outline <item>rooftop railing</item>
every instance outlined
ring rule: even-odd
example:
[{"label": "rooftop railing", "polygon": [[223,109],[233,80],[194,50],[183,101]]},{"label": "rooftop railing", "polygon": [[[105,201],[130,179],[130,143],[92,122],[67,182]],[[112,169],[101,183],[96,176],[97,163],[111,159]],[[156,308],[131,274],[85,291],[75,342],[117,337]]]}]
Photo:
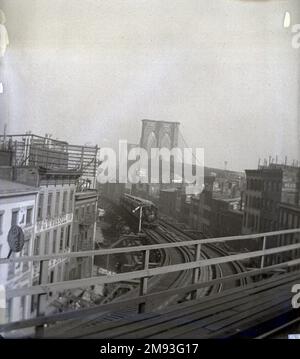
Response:
[{"label": "rooftop railing", "polygon": [[97,168],[97,159],[98,147],[71,145],[64,141],[55,140],[49,137],[43,137],[31,134],[27,134],[23,135],[12,135],[0,136],[0,151],[8,151],[12,152],[12,165],[22,167],[41,167],[50,170],[58,170],[81,171],[83,175],[90,177],[95,177]]}]

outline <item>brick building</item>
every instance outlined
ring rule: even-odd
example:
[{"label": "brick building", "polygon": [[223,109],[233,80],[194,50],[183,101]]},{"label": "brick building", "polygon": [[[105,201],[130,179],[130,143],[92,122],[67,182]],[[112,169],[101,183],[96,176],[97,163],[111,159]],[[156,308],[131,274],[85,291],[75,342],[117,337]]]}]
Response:
[{"label": "brick building", "polygon": [[[32,246],[32,253],[37,256],[50,254],[70,252],[74,247],[72,234],[74,222],[75,198],[81,197],[77,193],[84,193],[86,189],[80,182],[95,183],[97,147],[74,146],[63,141],[53,140],[48,137],[42,137],[29,134],[19,136],[0,136],[0,178],[9,178],[12,182],[34,188],[37,194],[35,215],[33,219],[34,235]],[[69,279],[70,271],[70,260],[63,257],[48,261],[48,282],[59,282]],[[31,279],[33,285],[39,284],[40,266],[34,265]],[[31,315],[36,313],[38,300],[37,296],[33,296],[31,302]],[[46,303],[50,303],[58,293],[49,293]],[[95,226],[97,209],[95,205],[94,209],[95,213],[93,226]],[[93,234],[92,241],[96,240]]]},{"label": "brick building", "polygon": [[[300,225],[299,216],[299,207],[300,203],[299,199],[300,181],[300,168],[292,166],[275,164],[271,164],[267,166],[261,166],[256,170],[246,170],[246,179],[247,183],[245,191],[245,201],[243,223],[243,234],[256,233],[260,233],[274,231],[280,229],[288,229]],[[271,246],[293,241],[293,236],[286,236],[280,239],[272,239],[268,241],[268,245]],[[258,242],[252,241],[252,246],[257,247],[261,246]],[[270,259],[271,263],[274,260]]]},{"label": "brick building", "polygon": [[284,203],[296,206],[299,206],[300,171],[300,168],[281,165],[271,165],[268,167],[262,167],[256,170],[246,170],[246,174],[247,184],[245,192],[245,203],[243,225],[243,234],[272,231],[278,229],[279,213],[279,207],[280,203]]},{"label": "brick building", "polygon": [[[8,234],[13,224],[20,227],[24,235],[24,247],[20,253],[12,253],[10,257],[29,256],[33,255],[34,239],[34,225],[36,209],[37,188],[21,184],[6,180],[0,179],[0,258],[6,258],[10,252],[10,248],[8,242]],[[27,287],[32,285],[33,269],[32,263],[24,263],[1,265],[0,270],[0,285],[2,285],[7,289],[13,289]],[[8,299],[6,305],[7,310],[6,317],[6,321],[15,321],[30,318],[31,296],[24,296]]]}]

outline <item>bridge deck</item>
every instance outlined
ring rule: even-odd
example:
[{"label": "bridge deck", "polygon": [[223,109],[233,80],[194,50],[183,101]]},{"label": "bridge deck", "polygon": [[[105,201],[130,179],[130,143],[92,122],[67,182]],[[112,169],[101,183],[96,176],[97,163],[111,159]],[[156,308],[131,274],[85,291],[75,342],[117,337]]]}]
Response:
[{"label": "bridge deck", "polygon": [[300,272],[278,275],[260,282],[250,284],[245,287],[234,288],[212,296],[206,297],[172,306],[159,312],[142,314],[135,314],[124,320],[118,320],[103,323],[99,320],[92,321],[76,330],[64,333],[63,337],[88,338],[150,338],[183,339],[239,337],[254,337],[269,329],[281,325],[285,321],[295,318],[300,315],[300,311],[292,308],[291,301],[293,294],[290,290],[294,284],[300,283]]}]

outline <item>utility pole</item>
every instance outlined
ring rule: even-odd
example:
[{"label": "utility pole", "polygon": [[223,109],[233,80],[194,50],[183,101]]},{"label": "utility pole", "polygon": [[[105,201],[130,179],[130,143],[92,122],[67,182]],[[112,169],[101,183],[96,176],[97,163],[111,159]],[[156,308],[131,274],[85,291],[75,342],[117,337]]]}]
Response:
[{"label": "utility pole", "polygon": [[139,221],[139,229],[138,233],[141,233],[142,223],[142,214],[143,206],[140,206]]},{"label": "utility pole", "polygon": [[131,212],[135,213],[138,209],[139,211],[139,228],[138,233],[141,233],[142,225],[142,219],[143,205],[137,207]]}]

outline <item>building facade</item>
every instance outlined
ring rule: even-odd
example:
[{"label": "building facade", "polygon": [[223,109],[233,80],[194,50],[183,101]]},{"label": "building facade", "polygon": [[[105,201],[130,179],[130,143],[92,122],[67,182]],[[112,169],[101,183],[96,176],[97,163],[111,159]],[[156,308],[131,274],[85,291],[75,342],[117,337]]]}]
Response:
[{"label": "building facade", "polygon": [[[95,249],[95,245],[97,220],[97,214],[98,200],[97,191],[92,189],[81,192],[75,192],[75,198],[74,215],[72,237],[72,252],[92,250]],[[75,279],[84,278],[92,276],[93,270],[93,257],[89,257],[85,258],[79,258],[71,259],[70,268],[70,279]]]},{"label": "building facade", "polygon": [[162,213],[175,219],[180,219],[181,199],[181,194],[183,192],[179,189],[173,188],[169,188],[171,189],[165,189],[160,191],[159,202],[159,209]]},{"label": "building facade", "polygon": [[[283,230],[287,229],[300,228],[300,206],[284,203],[280,203],[279,207],[278,224],[278,230]],[[300,238],[299,233],[294,234],[290,234],[279,237],[277,244],[281,246],[295,243],[299,243]],[[300,250],[295,250],[297,251],[288,252],[273,256],[273,263],[279,263],[285,260],[291,260],[294,258],[299,256]]]},{"label": "building facade", "polygon": [[[35,220],[37,195],[38,191],[36,188],[6,180],[0,179],[0,258],[5,258],[9,255],[10,249],[8,242],[8,235],[10,230],[13,225],[19,226],[24,234],[24,245],[21,253],[11,253],[10,257],[29,256],[33,255],[35,228],[34,222]],[[33,271],[32,263],[25,263],[1,265],[0,272],[0,285],[4,285],[8,289],[13,289],[27,287],[32,285]],[[6,321],[16,321],[29,318],[31,314],[31,296],[24,296],[8,299],[6,305],[7,310]]]},{"label": "building facade", "polygon": [[205,185],[204,189],[200,195],[191,197],[191,202],[189,218],[189,224],[191,227],[204,233],[205,235],[210,236],[211,218],[212,205],[213,193],[213,188],[215,177],[213,176],[205,176],[204,183]]},{"label": "building facade", "polygon": [[[34,188],[37,193],[35,212],[33,218],[33,231],[34,235],[32,248],[32,254],[36,256],[55,254],[68,253],[75,247],[72,242],[73,238],[72,234],[74,221],[75,201],[75,193],[85,191],[84,182],[94,186],[95,182],[97,159],[97,147],[74,146],[62,141],[53,140],[49,138],[27,134],[20,136],[0,136],[0,150],[1,154],[0,173],[0,178],[10,177],[13,182],[17,184]],[[48,261],[48,283],[59,282],[69,279],[71,268],[70,259],[58,258]],[[43,303],[43,308],[38,309],[43,312],[49,309],[49,304],[61,293],[51,292]],[[38,285],[40,278],[40,266],[36,264],[33,267],[31,280],[33,285]],[[38,297],[34,295],[31,299],[31,315],[35,315],[38,308]]]},{"label": "building facade", "polygon": [[[243,223],[243,234],[271,232],[280,229],[286,229],[293,228],[298,225],[300,180],[300,168],[281,164],[268,164],[270,165],[261,166],[256,170],[246,170],[246,177],[247,185],[244,193],[245,197]],[[280,243],[291,243],[295,240],[295,236],[291,235],[267,240],[269,247],[280,245]],[[275,263],[281,259],[277,256],[271,256],[267,259],[267,263]],[[261,242],[253,241],[247,245],[257,248],[261,248]]]},{"label": "building facade", "polygon": [[219,199],[213,198],[211,207],[210,228],[210,233],[212,237],[224,237],[229,236],[240,235],[242,231],[242,227],[243,213],[240,208],[241,197],[235,198],[225,198]]},{"label": "building facade", "polygon": [[[24,178],[35,185],[38,190],[36,211],[35,224],[35,233],[33,255],[38,256],[60,253],[66,253],[71,251],[72,228],[73,222],[74,205],[76,186],[79,176],[77,172],[61,170],[59,171],[50,169],[48,170],[37,168],[26,167],[24,168],[16,168],[14,178],[16,182],[24,182]],[[62,258],[49,261],[48,274],[48,282],[50,283],[63,281],[68,279],[69,267],[69,260]],[[37,285],[39,281],[40,266],[35,264],[33,274],[33,285]],[[31,310],[33,315],[36,312],[38,299],[36,295],[32,299],[32,305]],[[56,293],[51,293],[52,297]]]},{"label": "building facade", "polygon": [[247,185],[244,194],[245,198],[245,202],[243,224],[243,233],[245,234],[265,232],[276,230],[277,226],[278,206],[281,201],[282,185],[282,169],[278,168],[263,168],[256,170],[246,170],[246,177]]},{"label": "building facade", "polygon": [[300,168],[284,165],[269,164],[269,166],[261,167],[256,170],[246,170],[246,176],[247,184],[245,192],[245,205],[243,229],[243,233],[255,233],[271,231],[278,229],[279,213],[279,207],[280,203],[289,204],[293,206],[300,206],[300,200],[299,194],[300,188]]}]

